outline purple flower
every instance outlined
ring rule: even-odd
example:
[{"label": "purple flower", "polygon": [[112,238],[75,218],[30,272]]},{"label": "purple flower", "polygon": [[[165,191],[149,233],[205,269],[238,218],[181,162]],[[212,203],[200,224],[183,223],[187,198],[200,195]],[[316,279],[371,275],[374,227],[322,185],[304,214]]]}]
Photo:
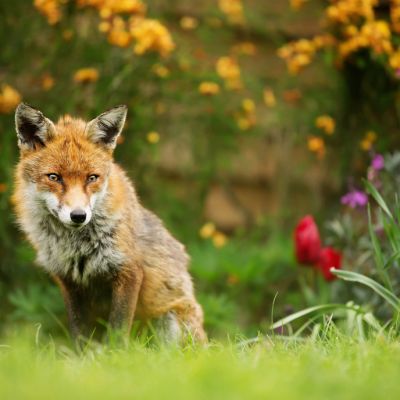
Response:
[{"label": "purple flower", "polygon": [[372,169],[376,171],[379,171],[383,169],[384,167],[384,157],[380,154],[376,154],[373,158],[371,164]]},{"label": "purple flower", "polygon": [[362,191],[354,189],[348,193],[341,198],[341,203],[348,206],[352,208],[363,207],[368,203],[368,197],[366,193]]}]

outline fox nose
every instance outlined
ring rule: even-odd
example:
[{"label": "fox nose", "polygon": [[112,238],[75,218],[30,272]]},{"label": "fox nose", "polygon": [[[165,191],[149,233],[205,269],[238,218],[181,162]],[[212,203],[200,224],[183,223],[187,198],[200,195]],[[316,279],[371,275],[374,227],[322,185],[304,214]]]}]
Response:
[{"label": "fox nose", "polygon": [[72,221],[72,222],[80,224],[85,222],[86,218],[86,213],[84,210],[80,209],[75,209],[70,213],[70,217]]}]

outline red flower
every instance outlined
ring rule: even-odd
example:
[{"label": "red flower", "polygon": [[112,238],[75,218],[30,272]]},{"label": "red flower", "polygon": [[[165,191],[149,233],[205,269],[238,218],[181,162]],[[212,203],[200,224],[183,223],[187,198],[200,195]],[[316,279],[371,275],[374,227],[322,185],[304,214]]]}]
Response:
[{"label": "red flower", "polygon": [[330,270],[333,267],[337,269],[341,269],[342,254],[330,247],[326,247],[321,249],[318,262],[317,262],[316,266],[322,273],[326,281],[331,281],[337,278],[331,273]]},{"label": "red flower", "polygon": [[317,262],[319,258],[319,254],[321,249],[321,242],[319,233],[318,228],[312,216],[308,215],[299,221],[294,234],[295,244],[295,248],[296,256],[297,260],[300,264],[311,265]]}]

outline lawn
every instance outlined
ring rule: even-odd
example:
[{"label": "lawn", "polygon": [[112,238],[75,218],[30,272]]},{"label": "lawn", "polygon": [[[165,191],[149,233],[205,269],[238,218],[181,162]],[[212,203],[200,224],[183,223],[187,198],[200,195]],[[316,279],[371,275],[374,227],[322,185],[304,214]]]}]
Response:
[{"label": "lawn", "polygon": [[66,346],[49,343],[35,344],[35,336],[21,335],[2,341],[0,352],[0,399],[54,399],[104,399],[108,398],[123,399],[127,398],[219,399],[225,398],[240,399],[264,398],[291,399],[372,399],[383,398],[394,399],[400,397],[400,387],[398,380],[400,373],[400,346],[398,342],[381,337],[360,342],[334,333],[327,338],[309,339],[299,342],[288,341],[278,337],[273,337],[251,344],[243,342],[213,343],[206,349],[170,349],[157,348],[132,341],[128,350],[113,350],[92,345],[85,354],[79,356]]}]

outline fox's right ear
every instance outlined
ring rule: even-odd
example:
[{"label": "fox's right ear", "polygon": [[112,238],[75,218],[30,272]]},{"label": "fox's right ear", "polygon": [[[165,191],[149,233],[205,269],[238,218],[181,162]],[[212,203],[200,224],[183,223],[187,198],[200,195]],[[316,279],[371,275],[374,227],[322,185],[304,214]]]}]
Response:
[{"label": "fox's right ear", "polygon": [[20,103],[16,109],[15,118],[16,129],[18,140],[18,144],[21,150],[33,150],[37,148],[44,147],[46,142],[50,139],[55,136],[55,129],[54,124],[39,111],[24,103]]}]

